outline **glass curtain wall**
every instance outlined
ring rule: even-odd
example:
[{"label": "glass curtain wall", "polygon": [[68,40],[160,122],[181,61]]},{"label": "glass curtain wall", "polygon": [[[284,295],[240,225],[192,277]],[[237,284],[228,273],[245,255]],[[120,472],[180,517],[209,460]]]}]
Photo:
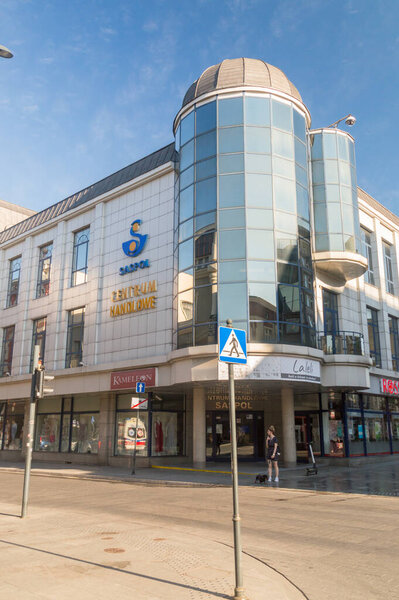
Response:
[{"label": "glass curtain wall", "polygon": [[311,146],[315,243],[316,252],[330,251],[349,252],[361,252],[360,229],[358,214],[357,189],[354,144],[352,139],[345,133],[338,130],[329,129],[311,134]]},{"label": "glass curtain wall", "polygon": [[176,133],[176,144],[180,152],[180,170],[177,182],[178,200],[175,239],[177,266],[177,347],[216,343],[216,325],[225,323],[226,318],[231,318],[236,326],[247,330],[251,341],[315,345],[313,281],[310,246],[310,228],[305,117],[291,105],[268,97],[242,95],[234,97],[220,97],[194,109],[181,121]]}]

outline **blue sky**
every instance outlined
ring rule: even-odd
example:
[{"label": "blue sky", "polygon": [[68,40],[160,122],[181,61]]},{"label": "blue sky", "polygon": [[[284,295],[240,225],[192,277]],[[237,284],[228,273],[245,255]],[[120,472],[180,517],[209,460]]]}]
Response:
[{"label": "blue sky", "polygon": [[0,59],[0,198],[36,210],[41,210],[172,141],[172,123],[187,88],[207,67],[224,59],[243,56],[260,58],[282,69],[299,90],[311,113],[313,127],[325,126],[350,112],[358,118],[351,132],[356,140],[358,184],[395,213],[399,215],[399,187],[396,177],[399,165],[397,142],[399,135],[399,1],[393,0],[182,0],[0,0],[0,43],[13,50],[14,59]]}]

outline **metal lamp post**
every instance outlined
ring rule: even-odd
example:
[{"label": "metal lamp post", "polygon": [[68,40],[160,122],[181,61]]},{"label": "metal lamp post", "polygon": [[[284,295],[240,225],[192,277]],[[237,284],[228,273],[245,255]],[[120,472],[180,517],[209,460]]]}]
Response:
[{"label": "metal lamp post", "polygon": [[0,45],[0,57],[5,58],[12,58],[13,56],[12,52],[9,49],[2,45]]}]

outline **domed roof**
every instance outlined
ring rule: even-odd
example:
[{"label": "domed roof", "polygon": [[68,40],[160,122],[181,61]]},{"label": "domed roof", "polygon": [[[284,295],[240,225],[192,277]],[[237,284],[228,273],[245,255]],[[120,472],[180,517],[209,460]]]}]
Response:
[{"label": "domed roof", "polygon": [[206,69],[202,74],[190,87],[186,93],[181,107],[183,107],[190,102],[203,95],[220,89],[249,86],[252,87],[271,88],[289,95],[302,102],[302,99],[297,89],[281,70],[259,59],[243,58],[226,59],[221,62]]}]

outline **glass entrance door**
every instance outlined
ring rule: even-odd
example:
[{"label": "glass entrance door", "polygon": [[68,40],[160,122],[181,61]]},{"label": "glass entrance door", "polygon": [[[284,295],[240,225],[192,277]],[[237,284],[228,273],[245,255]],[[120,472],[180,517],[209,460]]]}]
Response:
[{"label": "glass entrance door", "polygon": [[[264,442],[265,444],[263,413],[259,412],[237,412],[236,417],[237,439],[237,455],[239,460],[256,460],[264,457]],[[231,447],[230,434],[229,411],[209,411],[206,415],[207,443],[207,460],[230,460]]]},{"label": "glass entrance door", "polygon": [[295,431],[297,455],[298,462],[308,462],[309,458],[309,453],[308,444],[311,443],[314,455],[319,456],[321,455],[320,422],[319,413],[304,413],[304,414],[295,414]]}]

